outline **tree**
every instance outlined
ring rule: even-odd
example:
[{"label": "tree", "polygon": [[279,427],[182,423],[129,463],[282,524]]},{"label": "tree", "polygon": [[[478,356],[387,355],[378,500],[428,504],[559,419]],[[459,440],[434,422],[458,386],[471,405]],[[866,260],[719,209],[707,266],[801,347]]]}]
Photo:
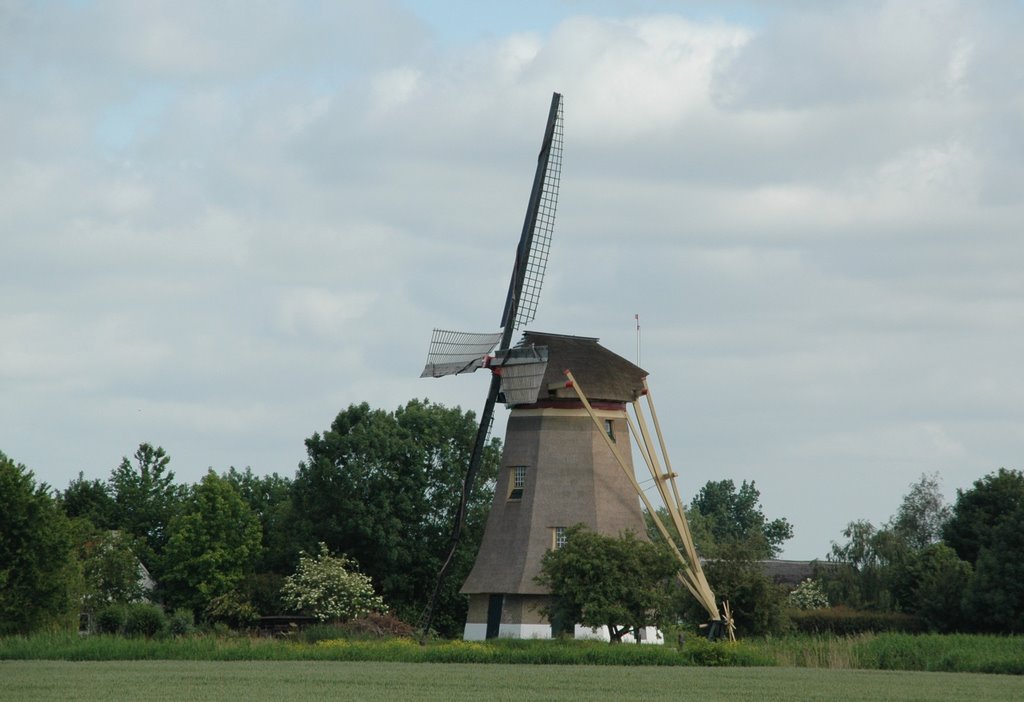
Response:
[{"label": "tree", "polygon": [[134,454],[135,466],[125,456],[118,467],[113,470],[109,480],[115,503],[115,523],[118,528],[142,540],[140,558],[155,576],[160,579],[160,557],[167,542],[167,527],[181,499],[184,490],[174,483],[174,474],[168,467],[170,459],[162,447],[154,447],[148,443],[142,443]]},{"label": "tree", "polygon": [[4,506],[0,510],[0,634],[26,634],[41,628],[52,627],[70,628],[77,620],[77,606],[81,584],[73,549],[73,542],[69,520],[51,496],[47,484],[36,484],[33,473],[21,464],[16,464],[0,451],[0,497]]},{"label": "tree", "polygon": [[116,529],[116,505],[109,485],[101,480],[86,480],[83,473],[79,472],[78,477],[70,482],[68,488],[59,495],[59,501],[65,512],[70,518],[86,518],[95,526],[102,529]]},{"label": "tree", "polygon": [[927,546],[918,553],[909,568],[912,585],[912,596],[907,611],[920,617],[931,630],[945,633],[966,628],[967,623],[964,619],[962,602],[964,594],[972,580],[972,568],[970,564],[960,559],[952,548],[940,543]]},{"label": "tree", "polygon": [[950,511],[942,498],[937,474],[925,475],[911,485],[895,515],[880,530],[866,520],[851,522],[843,533],[847,540],[844,544],[833,544],[829,559],[833,565],[820,573],[831,601],[857,608],[902,612],[920,617],[934,631],[954,631],[963,625],[961,596],[971,576],[971,565],[959,559],[953,550],[938,542],[938,538],[949,518]]},{"label": "tree", "polygon": [[847,540],[841,544],[833,542],[828,559],[833,565],[821,571],[820,576],[830,602],[857,608],[888,610],[895,608],[891,582],[892,572],[890,567],[894,561],[900,561],[902,556],[901,541],[894,539],[891,531],[877,528],[868,520],[857,520],[849,523],[842,533]]},{"label": "tree", "polygon": [[[312,551],[318,542],[324,542],[332,552],[348,554],[378,586],[383,597],[402,619],[416,620],[424,609],[449,546],[449,538],[477,428],[474,414],[414,399],[392,413],[370,408],[368,404],[352,405],[337,415],[329,430],[306,440],[307,459],[301,464],[292,486],[292,526],[305,551]],[[457,592],[472,565],[490,503],[500,454],[500,441],[492,439],[485,451],[478,484],[468,506],[465,532],[439,603],[435,624],[440,633],[455,634],[465,621],[466,598]]]},{"label": "tree", "polygon": [[582,524],[567,529],[565,545],[547,552],[542,559],[538,583],[549,588],[554,599],[546,614],[553,621],[571,622],[594,628],[607,627],[611,642],[619,642],[624,635],[636,629],[664,623],[671,609],[674,577],[679,565],[665,547],[640,540],[629,531],[616,538],[592,532]]},{"label": "tree", "polygon": [[292,481],[275,473],[263,476],[256,476],[248,466],[243,472],[231,467],[222,477],[232,485],[260,522],[262,537],[262,547],[260,557],[255,566],[255,572],[278,572],[286,574],[292,571],[300,548],[286,526],[291,518],[291,495]]},{"label": "tree", "polygon": [[331,556],[326,544],[320,542],[318,552],[314,557],[302,552],[296,573],[286,578],[282,590],[282,599],[296,611],[305,613],[321,621],[345,621],[367,615],[372,612],[382,612],[385,608],[384,600],[374,593],[372,582],[369,577],[358,572],[356,564],[349,558]]},{"label": "tree", "polygon": [[784,542],[793,536],[793,528],[784,517],[768,521],[760,506],[760,494],[754,482],[743,481],[738,491],[732,479],[717,481],[708,481],[698,492],[692,501],[688,513],[698,550],[706,558],[718,558],[718,550],[725,549],[735,553],[739,546],[754,560],[777,557]]},{"label": "tree", "polygon": [[127,604],[142,601],[148,593],[142,581],[142,573],[136,551],[137,544],[133,538],[120,532],[93,529],[80,540],[79,550],[85,588],[82,600],[83,609],[88,612],[95,612],[104,607],[113,604]]},{"label": "tree", "polygon": [[270,614],[283,611],[284,602],[279,597],[285,576],[293,572],[302,546],[297,539],[300,535],[291,526],[294,522],[292,511],[292,481],[275,473],[262,476],[255,475],[250,468],[240,471],[232,467],[222,476],[233,486],[258,519],[261,527],[262,541],[260,552],[254,563],[252,572],[243,587],[245,599],[259,612]]},{"label": "tree", "polygon": [[169,608],[184,607],[196,613],[205,613],[212,600],[236,589],[250,571],[259,554],[261,533],[258,520],[231,484],[210,470],[192,490],[181,511],[169,524],[163,576],[159,583],[166,604]]},{"label": "tree", "polygon": [[905,495],[897,513],[890,522],[890,527],[912,550],[920,550],[941,540],[943,527],[951,516],[951,510],[942,497],[938,472],[930,475],[922,474],[918,482],[911,484],[909,492]]},{"label": "tree", "polygon": [[1020,503],[1000,518],[996,524],[984,532],[985,542],[981,545],[975,568],[975,575],[968,588],[965,598],[968,610],[978,628],[994,632],[1016,634],[1024,633],[1024,503]]},{"label": "tree", "polygon": [[952,511],[952,516],[943,528],[943,537],[946,543],[954,549],[961,559],[973,564],[978,560],[981,550],[993,542],[993,533],[1003,519],[1024,503],[1024,472],[1001,468],[995,473],[989,474],[974,482],[972,489],[957,491],[957,499]]}]

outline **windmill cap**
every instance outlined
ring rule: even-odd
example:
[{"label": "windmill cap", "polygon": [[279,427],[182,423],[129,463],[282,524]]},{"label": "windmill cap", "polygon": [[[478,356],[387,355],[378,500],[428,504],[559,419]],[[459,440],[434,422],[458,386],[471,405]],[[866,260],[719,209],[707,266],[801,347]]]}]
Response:
[{"label": "windmill cap", "polygon": [[642,395],[644,390],[644,378],[648,375],[647,371],[600,345],[597,337],[574,336],[530,331],[525,332],[518,346],[542,346],[548,348],[549,360],[542,387],[541,399],[554,399],[559,397],[576,398],[572,390],[545,390],[552,386],[565,386],[564,370],[570,370],[589,398],[596,400],[623,403],[632,402]]}]

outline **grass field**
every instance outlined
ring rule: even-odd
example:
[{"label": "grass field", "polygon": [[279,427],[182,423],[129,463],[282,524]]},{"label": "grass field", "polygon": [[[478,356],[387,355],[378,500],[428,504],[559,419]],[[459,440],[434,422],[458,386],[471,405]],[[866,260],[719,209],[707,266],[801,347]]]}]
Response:
[{"label": "grass field", "polygon": [[1000,675],[781,668],[719,668],[503,665],[309,661],[130,661],[80,662],[36,661],[0,661],[0,700],[15,702],[51,701],[84,702],[115,700],[245,700],[249,702],[352,700],[579,700],[621,699],[668,700],[966,700],[1024,700],[1024,678]]}]

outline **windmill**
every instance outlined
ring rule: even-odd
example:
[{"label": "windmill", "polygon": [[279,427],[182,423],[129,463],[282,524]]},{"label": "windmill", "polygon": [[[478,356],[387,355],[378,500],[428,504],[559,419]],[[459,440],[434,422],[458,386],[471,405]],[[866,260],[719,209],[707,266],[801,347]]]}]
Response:
[{"label": "windmill", "polygon": [[[512,332],[533,321],[550,248],[561,171],[563,131],[561,94],[555,93],[552,98],[532,189],[498,333],[474,333],[435,329],[422,377],[435,377],[490,369],[492,376],[464,483],[446,558],[425,616],[424,634],[429,630],[443,580],[453,560],[492,421],[495,404],[500,399],[511,409],[496,492],[476,561],[461,590],[470,597],[465,634],[466,639],[548,636],[565,631],[587,635],[572,623],[548,622],[542,612],[551,595],[534,580],[544,551],[557,547],[566,528],[581,522],[598,531],[614,535],[629,529],[642,535],[646,531],[638,494],[666,539],[672,539],[634,476],[629,438],[632,434],[684,546],[674,550],[681,563],[680,580],[710,613],[713,634],[721,630],[722,620],[694,550],[678,493],[666,456],[660,461],[641,413],[634,421],[625,408],[640,412],[639,398],[649,395],[644,370],[599,345],[596,338],[526,331],[518,344],[512,346]],[[655,421],[662,455],[665,445]]]}]

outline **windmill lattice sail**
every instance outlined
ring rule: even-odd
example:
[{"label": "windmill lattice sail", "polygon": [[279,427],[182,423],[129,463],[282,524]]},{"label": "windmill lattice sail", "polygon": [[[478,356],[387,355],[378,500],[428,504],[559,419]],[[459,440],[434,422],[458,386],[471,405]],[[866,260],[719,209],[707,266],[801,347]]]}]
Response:
[{"label": "windmill lattice sail", "polygon": [[562,103],[558,100],[556,116],[553,127],[550,144],[544,144],[548,148],[547,157],[536,209],[536,214],[516,312],[512,325],[514,329],[519,329],[534,320],[550,250],[552,235],[554,227],[562,166],[563,129],[562,110]]},{"label": "windmill lattice sail", "polygon": [[426,364],[420,377],[440,377],[462,373],[473,372],[484,365],[485,359],[498,344],[501,338],[501,332],[487,333],[477,333],[438,329],[434,329]]}]

